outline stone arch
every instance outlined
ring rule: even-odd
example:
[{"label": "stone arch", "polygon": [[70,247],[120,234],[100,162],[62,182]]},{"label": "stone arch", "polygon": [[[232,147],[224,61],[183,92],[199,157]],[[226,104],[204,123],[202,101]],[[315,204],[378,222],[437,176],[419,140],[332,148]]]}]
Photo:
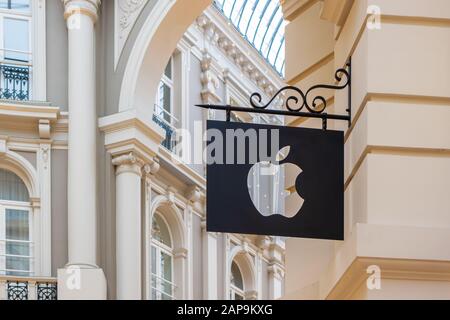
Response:
[{"label": "stone arch", "polygon": [[159,0],[153,9],[146,19],[140,30],[132,49],[124,72],[119,100],[119,112],[131,109],[143,109],[147,107],[152,106],[154,101],[160,79],[168,60],[173,52],[176,48],[177,44],[187,29],[194,21],[212,2],[212,0],[198,0],[194,1],[174,0]]},{"label": "stone arch", "polygon": [[227,278],[228,288],[230,281],[231,268],[233,261],[237,264],[241,272],[243,278],[245,298],[251,300],[257,299],[256,280],[256,273],[255,262],[254,260],[244,246],[236,246],[231,250],[229,258],[227,265]]},{"label": "stone arch", "polygon": [[11,151],[7,151],[6,153],[0,156],[0,168],[11,171],[19,177],[23,181],[29,192],[30,200],[39,198],[39,185],[37,172],[35,168],[23,157],[16,153]]}]

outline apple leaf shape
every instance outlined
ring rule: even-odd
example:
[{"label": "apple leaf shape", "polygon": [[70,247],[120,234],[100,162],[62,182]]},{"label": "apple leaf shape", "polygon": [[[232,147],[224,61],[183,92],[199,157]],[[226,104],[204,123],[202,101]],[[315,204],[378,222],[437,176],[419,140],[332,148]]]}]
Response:
[{"label": "apple leaf shape", "polygon": [[279,162],[280,162],[286,159],[290,152],[290,146],[286,146],[279,151],[276,156],[276,161]]}]

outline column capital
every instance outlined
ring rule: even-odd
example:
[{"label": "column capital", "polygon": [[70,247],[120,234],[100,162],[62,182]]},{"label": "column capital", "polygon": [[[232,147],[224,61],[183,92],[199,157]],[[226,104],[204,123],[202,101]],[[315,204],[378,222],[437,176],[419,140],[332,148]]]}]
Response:
[{"label": "column capital", "polygon": [[159,159],[155,157],[153,157],[150,161],[143,166],[143,170],[145,175],[147,178],[151,176],[151,175],[155,175],[159,170],[160,168]]},{"label": "column capital", "polygon": [[99,8],[101,4],[101,0],[62,0],[65,8],[64,16],[66,20],[70,17],[75,14],[83,14],[88,16],[93,19],[94,23],[97,21]]},{"label": "column capital", "polygon": [[112,164],[117,167],[116,170],[116,175],[119,175],[126,172],[133,173],[138,174],[136,175],[142,176],[142,172],[141,170],[145,163],[132,152],[127,154],[126,154],[115,157],[112,161]]},{"label": "column capital", "polygon": [[271,275],[276,278],[276,279],[281,280],[284,278],[285,272],[284,268],[279,264],[277,263],[271,263],[267,268],[269,275]]}]

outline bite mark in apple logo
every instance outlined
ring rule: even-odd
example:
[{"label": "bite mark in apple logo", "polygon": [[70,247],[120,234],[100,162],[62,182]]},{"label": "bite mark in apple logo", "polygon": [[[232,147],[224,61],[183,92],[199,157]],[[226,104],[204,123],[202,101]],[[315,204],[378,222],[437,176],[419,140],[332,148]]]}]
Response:
[{"label": "bite mark in apple logo", "polygon": [[281,215],[287,218],[293,218],[299,213],[305,201],[298,193],[295,184],[297,178],[303,171],[300,167],[292,163],[285,163],[281,165],[279,163],[286,159],[290,151],[290,146],[282,148],[277,154],[275,163],[264,161],[256,163],[250,170],[247,178],[248,190],[253,204],[260,214],[266,217],[274,215]]}]

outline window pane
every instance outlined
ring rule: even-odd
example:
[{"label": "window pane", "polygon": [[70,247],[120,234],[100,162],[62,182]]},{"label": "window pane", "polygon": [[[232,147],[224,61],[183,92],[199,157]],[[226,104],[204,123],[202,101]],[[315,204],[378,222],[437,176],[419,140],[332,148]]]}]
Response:
[{"label": "window pane", "polygon": [[165,300],[169,300],[173,299],[171,297],[173,293],[172,290],[172,260],[171,256],[168,255],[164,253],[161,253],[161,263],[162,293],[163,291],[162,299]]},{"label": "window pane", "polygon": [[238,266],[235,262],[232,263],[231,272],[231,284],[238,288],[242,290],[244,289],[242,275]]},{"label": "window pane", "polygon": [[30,275],[25,273],[16,271],[30,271],[30,260],[29,256],[31,255],[30,245],[27,241],[30,239],[29,228],[29,211],[6,209],[5,224],[6,222],[6,270],[15,270],[13,271],[8,271],[7,274],[17,276]]},{"label": "window pane", "polygon": [[30,260],[29,258],[19,257],[15,257],[7,256],[6,263],[6,269],[8,270],[12,270],[14,271],[9,271],[8,274],[15,274],[14,270],[15,271],[29,271],[30,269]]},{"label": "window pane", "polygon": [[170,117],[171,109],[171,88],[163,82],[161,80],[159,88],[159,99],[156,112],[159,117],[163,119],[167,122],[170,123],[171,121]]},{"label": "window pane", "polygon": [[172,79],[172,59],[171,57],[167,65],[166,66],[164,73],[169,79]]},{"label": "window pane", "polygon": [[28,243],[19,242],[15,241],[7,241],[6,244],[6,254],[11,255],[30,256],[30,244]]},{"label": "window pane", "polygon": [[5,51],[4,53],[5,59],[27,62],[29,61],[29,30],[28,21],[15,19],[5,18],[4,21],[4,47]]},{"label": "window pane", "polygon": [[157,293],[155,288],[159,287],[158,286],[158,280],[156,276],[155,275],[157,271],[156,266],[156,256],[157,250],[156,248],[152,246],[151,249],[151,284],[152,288],[151,293],[152,297],[151,298],[152,300],[156,300],[157,298]]},{"label": "window pane", "polygon": [[6,212],[6,240],[10,240],[29,241],[29,215],[28,211],[15,210],[7,209]]},{"label": "window pane", "polygon": [[30,10],[30,0],[0,0],[0,9],[10,9],[18,11],[27,12],[31,11]]},{"label": "window pane", "polygon": [[169,230],[166,224],[162,218],[157,214],[155,214],[153,219],[152,228],[152,236],[156,241],[160,242],[165,245],[171,247],[171,239]]},{"label": "window pane", "polygon": [[12,172],[6,170],[0,169],[0,200],[15,201],[25,202],[29,202],[29,196],[27,188],[21,179],[17,175]]}]

